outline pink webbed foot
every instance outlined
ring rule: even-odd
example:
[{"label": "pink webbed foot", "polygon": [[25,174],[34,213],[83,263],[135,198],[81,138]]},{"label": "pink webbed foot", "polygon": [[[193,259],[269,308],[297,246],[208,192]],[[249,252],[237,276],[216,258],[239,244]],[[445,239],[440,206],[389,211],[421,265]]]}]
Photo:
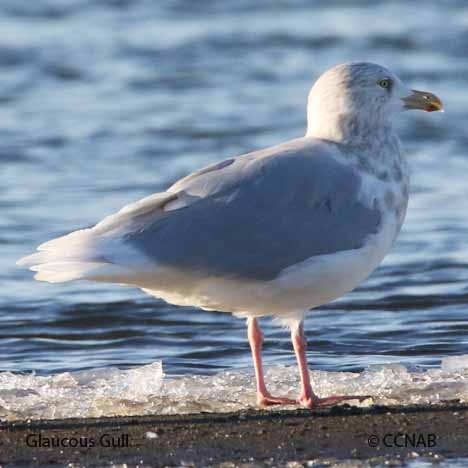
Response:
[{"label": "pink webbed foot", "polygon": [[265,394],[257,394],[257,405],[264,407],[266,406],[279,405],[297,405],[297,401],[289,398],[283,397],[275,397],[267,393]]},{"label": "pink webbed foot", "polygon": [[371,398],[371,396],[365,395],[355,395],[333,396],[321,398],[315,395],[311,396],[313,397],[300,396],[297,401],[298,403],[307,408],[311,409],[315,408],[328,407],[346,401],[357,400],[361,402],[367,399]]}]

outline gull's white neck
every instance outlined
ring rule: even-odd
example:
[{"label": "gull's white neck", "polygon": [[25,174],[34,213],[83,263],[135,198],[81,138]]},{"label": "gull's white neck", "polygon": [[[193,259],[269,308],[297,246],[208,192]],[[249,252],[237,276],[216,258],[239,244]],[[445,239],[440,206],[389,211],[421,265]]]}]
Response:
[{"label": "gull's white neck", "polygon": [[306,137],[312,137],[330,141],[339,144],[361,147],[370,143],[386,140],[394,135],[393,129],[389,116],[381,112],[351,112],[348,108],[346,102],[341,102],[337,99],[332,106],[329,101],[324,103],[309,98],[309,103],[307,111],[307,126]]},{"label": "gull's white neck", "polygon": [[399,139],[394,131],[389,116],[372,105],[368,107],[369,112],[365,112],[363,108],[353,112],[349,107],[349,103],[334,96],[333,99],[316,99],[311,91],[308,108],[308,123],[306,137],[312,137],[332,142],[341,147],[346,147],[346,151],[340,152],[347,155],[346,159],[351,163],[383,180],[389,179],[401,179],[399,173],[406,173],[406,164]]}]

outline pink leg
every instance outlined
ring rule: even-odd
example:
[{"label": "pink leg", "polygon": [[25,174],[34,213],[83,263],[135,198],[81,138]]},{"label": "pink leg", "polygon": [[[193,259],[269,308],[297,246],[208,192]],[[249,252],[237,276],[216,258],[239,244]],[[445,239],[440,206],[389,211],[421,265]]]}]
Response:
[{"label": "pink leg", "polygon": [[321,398],[314,394],[311,386],[306,354],[307,342],[303,326],[303,322],[301,321],[298,326],[291,330],[291,338],[298,364],[300,375],[301,389],[298,401],[302,406],[309,408],[328,406],[347,400],[357,400],[362,401],[371,397],[367,396],[336,396]]},{"label": "pink leg", "polygon": [[318,397],[313,393],[310,381],[310,377],[308,368],[306,355],[307,343],[303,327],[303,322],[300,322],[297,328],[291,330],[291,339],[296,356],[299,368],[301,389],[298,401],[301,405],[312,409],[314,401],[316,401]]},{"label": "pink leg", "polygon": [[265,384],[262,364],[261,351],[262,351],[263,335],[256,319],[250,317],[247,321],[248,329],[248,337],[252,353],[254,364],[257,389],[257,404],[261,406],[266,406],[278,404],[296,404],[296,401],[287,398],[277,397],[273,397],[268,391]]}]

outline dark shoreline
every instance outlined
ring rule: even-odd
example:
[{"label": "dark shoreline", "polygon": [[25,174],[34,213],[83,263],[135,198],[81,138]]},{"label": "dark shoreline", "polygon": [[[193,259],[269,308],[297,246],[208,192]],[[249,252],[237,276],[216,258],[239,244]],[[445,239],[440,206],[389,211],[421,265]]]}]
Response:
[{"label": "dark shoreline", "polygon": [[[253,410],[222,414],[205,413],[188,415],[148,416],[5,422],[0,423],[0,465],[45,466],[73,463],[77,466],[100,466],[111,463],[126,463],[130,466],[179,466],[183,463],[192,466],[218,465],[226,461],[238,463],[264,462],[270,467],[290,461],[303,461],[326,457],[341,459],[367,459],[386,456],[404,458],[413,453],[430,456],[434,454],[449,458],[468,456],[468,404],[448,403],[431,406],[378,407],[362,408],[344,406],[312,411],[303,410],[257,411]],[[67,445],[72,438],[82,443],[83,447],[49,447],[52,440]],[[407,434],[409,438],[405,446],[404,436],[392,437],[399,433]],[[112,441],[125,447],[107,447]],[[39,441],[40,434],[42,447],[34,447]]]}]

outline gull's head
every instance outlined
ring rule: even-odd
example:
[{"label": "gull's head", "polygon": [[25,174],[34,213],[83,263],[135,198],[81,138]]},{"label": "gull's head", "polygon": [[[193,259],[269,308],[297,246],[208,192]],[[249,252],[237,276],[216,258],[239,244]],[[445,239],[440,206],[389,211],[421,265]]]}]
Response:
[{"label": "gull's head", "polygon": [[374,132],[390,128],[392,116],[404,110],[417,109],[429,112],[436,111],[443,111],[442,103],[438,97],[431,93],[409,89],[397,76],[385,67],[370,62],[352,62],[338,65],[328,70],[320,76],[310,91],[308,102],[307,117],[308,122],[307,135],[339,142],[349,142],[360,138],[364,138]]}]

